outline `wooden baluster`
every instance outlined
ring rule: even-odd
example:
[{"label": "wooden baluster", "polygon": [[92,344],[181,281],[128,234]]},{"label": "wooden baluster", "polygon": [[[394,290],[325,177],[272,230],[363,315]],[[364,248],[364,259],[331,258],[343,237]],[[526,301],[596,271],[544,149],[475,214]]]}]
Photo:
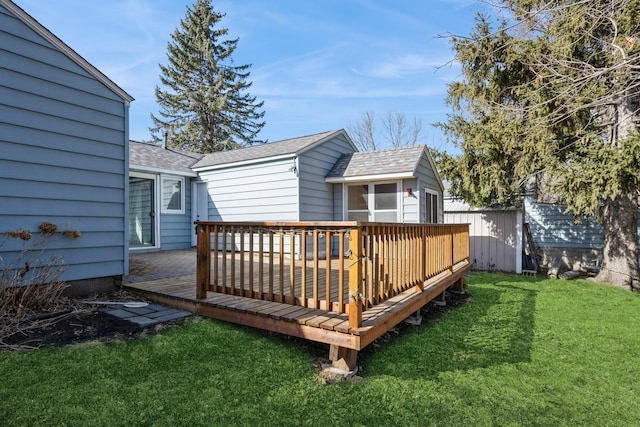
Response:
[{"label": "wooden baluster", "polygon": [[268,232],[269,244],[269,262],[268,267],[269,281],[268,285],[269,285],[268,291],[270,300],[273,301],[274,299],[274,241],[273,230],[270,229]]},{"label": "wooden baluster", "polygon": [[325,306],[327,311],[332,311],[331,290],[331,274],[332,270],[331,267],[332,262],[331,255],[332,248],[331,241],[332,237],[330,231],[326,229],[325,234],[325,262],[326,260],[325,269]]},{"label": "wooden baluster", "polygon": [[284,252],[285,232],[281,227],[279,234],[279,286],[278,290],[279,296],[279,302],[285,302],[284,293],[284,266],[285,268]]},{"label": "wooden baluster", "polygon": [[218,264],[220,259],[219,254],[219,228],[217,225],[213,227],[214,241],[214,264],[213,283],[215,291],[218,292],[218,287],[219,283],[218,278]]},{"label": "wooden baluster", "polygon": [[318,249],[319,242],[319,238],[318,231],[314,229],[313,234],[313,290],[313,308],[319,309],[319,252],[319,247]]},{"label": "wooden baluster", "polygon": [[249,248],[248,257],[249,263],[248,268],[249,266],[248,281],[249,295],[252,299],[254,296],[254,238],[253,227],[249,225]]},{"label": "wooden baluster", "polygon": [[290,298],[292,299],[291,304],[296,304],[295,281],[295,231],[291,230],[290,233],[290,263],[289,280],[289,284]]},{"label": "wooden baluster", "polygon": [[258,292],[258,299],[264,299],[264,293],[264,230],[260,228],[259,232],[259,246],[258,253],[259,251],[258,260],[258,270],[259,278],[258,282],[259,287]]},{"label": "wooden baluster", "polygon": [[301,233],[300,239],[301,243],[301,256],[302,260],[301,267],[301,292],[302,304],[304,307],[308,307],[307,292],[307,283],[306,285],[307,277],[306,258],[307,246],[307,241],[306,243],[307,236],[307,232],[303,229]]},{"label": "wooden baluster", "polygon": [[240,233],[240,242],[239,246],[240,250],[239,269],[240,293],[241,296],[246,296],[245,273],[245,264],[244,266],[245,258],[245,232],[244,228],[241,228]]},{"label": "wooden baluster", "polygon": [[338,233],[339,243],[339,258],[338,263],[339,267],[338,272],[338,310],[341,314],[345,312],[344,299],[344,295],[345,291],[344,286],[345,271],[344,266],[344,256],[345,248],[344,244],[345,234],[343,230]]}]

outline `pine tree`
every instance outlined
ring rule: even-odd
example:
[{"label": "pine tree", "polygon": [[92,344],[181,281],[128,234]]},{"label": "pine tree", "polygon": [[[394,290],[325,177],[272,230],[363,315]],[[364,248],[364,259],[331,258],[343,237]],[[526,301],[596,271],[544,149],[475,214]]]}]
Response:
[{"label": "pine tree", "polygon": [[461,154],[447,165],[446,175],[454,181],[453,191],[476,205],[517,204],[526,182],[535,177],[544,178],[548,190],[565,203],[574,215],[593,214],[604,224],[603,268],[597,279],[639,288],[637,219],[640,178],[639,88],[640,80],[640,1],[636,0],[499,0],[502,19],[494,30],[487,17],[479,16],[476,27],[470,37],[451,37],[456,57],[462,67],[463,79],[450,85],[447,100],[452,109],[447,123],[440,125],[461,150]]},{"label": "pine tree", "polygon": [[232,55],[240,39],[225,39],[229,29],[220,27],[220,21],[226,15],[215,11],[208,0],[196,0],[195,6],[187,8],[185,17],[171,36],[172,41],[168,45],[168,65],[160,65],[161,73],[160,80],[164,88],[156,87],[155,94],[157,102],[160,107],[159,118],[151,114],[155,127],[150,129],[155,142],[162,140],[164,133],[168,133],[168,142],[170,146],[202,153],[229,150],[266,141],[257,140],[257,135],[264,125],[262,108],[263,102],[256,103],[256,98],[247,93],[252,83],[248,82],[250,65],[233,65]]}]

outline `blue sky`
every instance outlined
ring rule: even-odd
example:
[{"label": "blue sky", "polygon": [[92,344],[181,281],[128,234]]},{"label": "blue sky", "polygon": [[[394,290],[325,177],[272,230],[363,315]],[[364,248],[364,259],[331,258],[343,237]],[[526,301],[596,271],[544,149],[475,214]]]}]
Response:
[{"label": "blue sky", "polygon": [[[487,5],[471,0],[227,0],[213,2],[215,10],[227,14],[220,24],[229,29],[229,37],[239,37],[240,41],[233,57],[236,64],[252,64],[250,80],[254,83],[249,92],[264,103],[266,125],[258,137],[274,141],[348,127],[358,121],[364,111],[373,111],[379,117],[391,111],[403,112],[410,119],[416,117],[423,122],[423,144],[447,149],[441,132],[430,124],[446,119],[447,108],[444,103],[448,83],[460,76],[456,65],[445,66],[453,55],[448,42],[437,37],[443,33],[469,34],[476,12],[486,10]],[[150,113],[158,113],[153,90],[159,82],[159,63],[166,63],[167,42],[193,0],[112,0],[105,2],[86,0],[13,0],[22,8],[136,99],[130,108],[130,138],[139,141],[149,140]]]}]

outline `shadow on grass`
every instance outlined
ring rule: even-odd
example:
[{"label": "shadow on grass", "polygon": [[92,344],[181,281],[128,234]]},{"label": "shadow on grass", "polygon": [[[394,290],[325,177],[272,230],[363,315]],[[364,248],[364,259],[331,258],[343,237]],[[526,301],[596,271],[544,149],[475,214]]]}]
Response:
[{"label": "shadow on grass", "polygon": [[467,303],[415,328],[403,326],[397,337],[388,341],[379,347],[375,346],[364,354],[361,360],[366,376],[379,375],[389,375],[408,379],[431,378],[447,371],[458,370],[469,370],[504,364],[511,364],[529,361],[534,335],[534,319],[537,291],[530,286],[540,280],[529,278],[522,280],[517,276],[487,275],[474,275],[467,288],[472,297]]}]

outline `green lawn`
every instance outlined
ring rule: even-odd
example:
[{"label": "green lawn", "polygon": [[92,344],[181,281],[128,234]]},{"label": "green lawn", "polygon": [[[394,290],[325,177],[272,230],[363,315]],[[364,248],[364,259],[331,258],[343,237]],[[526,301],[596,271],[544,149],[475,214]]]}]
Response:
[{"label": "green lawn", "polygon": [[31,351],[0,352],[0,424],[13,426],[54,425],[102,426],[121,425],[194,426],[198,425],[349,426],[461,426],[556,425],[623,426],[640,425],[640,295],[582,280],[567,281],[494,274],[473,273],[467,280],[471,301],[441,317],[416,328],[402,328],[402,333],[360,359],[363,379],[347,383],[325,384],[318,380],[313,362],[327,350],[284,337],[206,319],[194,319],[153,336],[129,342],[101,343]]}]

